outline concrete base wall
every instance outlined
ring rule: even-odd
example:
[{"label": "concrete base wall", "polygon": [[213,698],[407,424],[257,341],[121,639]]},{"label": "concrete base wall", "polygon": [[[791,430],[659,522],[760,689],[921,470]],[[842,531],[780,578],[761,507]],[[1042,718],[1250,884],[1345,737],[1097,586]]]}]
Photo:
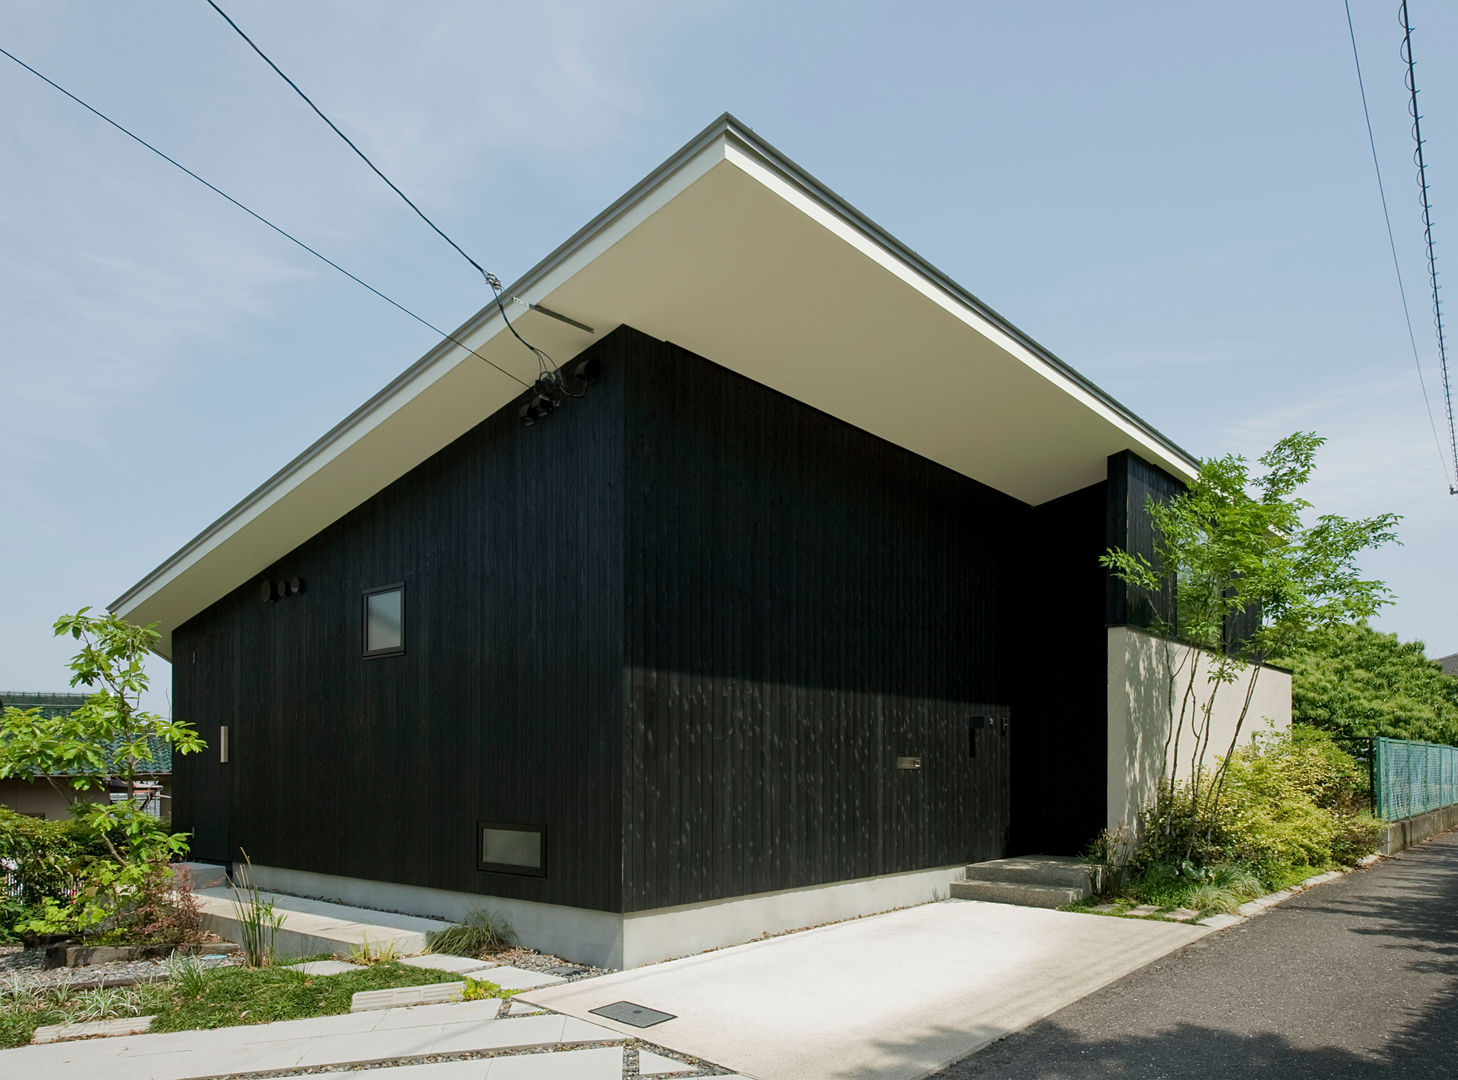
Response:
[{"label": "concrete base wall", "polygon": [[1217,688],[1208,748],[1198,759],[1194,723],[1201,718],[1188,708],[1179,733],[1178,760],[1172,743],[1167,755],[1165,745],[1170,726],[1170,675],[1175,674],[1174,718],[1180,717],[1180,705],[1194,663],[1194,700],[1208,700],[1212,657],[1202,650],[1130,627],[1108,628],[1107,726],[1108,736],[1106,821],[1109,828],[1136,824],[1140,810],[1156,798],[1163,764],[1180,780],[1190,779],[1193,766],[1213,767],[1217,758],[1228,753],[1248,688],[1255,679],[1255,691],[1238,742],[1246,745],[1260,732],[1289,729],[1291,721],[1291,675],[1271,666],[1250,667],[1233,683]]},{"label": "concrete base wall", "polygon": [[1385,855],[1391,855],[1415,845],[1431,837],[1458,827],[1458,805],[1449,805],[1420,815],[1392,822],[1384,828],[1380,841],[1380,852]]},{"label": "concrete base wall", "polygon": [[951,882],[965,877],[965,866],[957,865],[648,911],[622,914],[263,866],[253,866],[254,878],[261,889],[357,906],[453,921],[462,920],[469,912],[485,909],[506,922],[521,943],[575,962],[624,969],[756,939],[765,935],[948,898]]}]

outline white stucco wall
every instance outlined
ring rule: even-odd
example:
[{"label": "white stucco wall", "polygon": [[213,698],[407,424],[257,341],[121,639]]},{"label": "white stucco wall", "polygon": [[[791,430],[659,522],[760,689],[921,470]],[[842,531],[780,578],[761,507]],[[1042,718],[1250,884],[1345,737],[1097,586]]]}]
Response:
[{"label": "white stucco wall", "polygon": [[[1152,802],[1157,793],[1169,724],[1170,671],[1177,672],[1174,715],[1178,720],[1180,699],[1189,684],[1190,662],[1195,661],[1194,699],[1209,699],[1210,654],[1131,627],[1108,628],[1107,722],[1108,726],[1107,824],[1111,828],[1135,824],[1141,807]],[[1217,688],[1208,748],[1199,764],[1209,767],[1227,753],[1251,680],[1255,679],[1255,691],[1238,740],[1244,745],[1260,732],[1289,729],[1291,718],[1291,675],[1279,668],[1250,666],[1234,683]],[[1194,723],[1202,718],[1190,707],[1181,726],[1177,762],[1172,744],[1166,762],[1181,780],[1189,778],[1196,749]]]}]

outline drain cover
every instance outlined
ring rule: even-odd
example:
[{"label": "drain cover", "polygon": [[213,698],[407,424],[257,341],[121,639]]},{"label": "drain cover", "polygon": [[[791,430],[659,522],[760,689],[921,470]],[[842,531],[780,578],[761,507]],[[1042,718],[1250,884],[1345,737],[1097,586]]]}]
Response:
[{"label": "drain cover", "polygon": [[640,1028],[646,1028],[677,1017],[673,1015],[626,1001],[619,1001],[609,1005],[589,1010],[592,1013],[617,1022]]},{"label": "drain cover", "polygon": [[569,965],[557,965],[547,969],[546,973],[552,975],[562,977],[568,977],[587,973],[585,968]]}]

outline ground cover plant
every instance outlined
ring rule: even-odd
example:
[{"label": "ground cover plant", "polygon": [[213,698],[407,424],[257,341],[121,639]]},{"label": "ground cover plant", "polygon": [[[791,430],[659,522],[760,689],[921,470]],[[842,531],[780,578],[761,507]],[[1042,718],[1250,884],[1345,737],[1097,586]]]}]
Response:
[{"label": "ground cover plant", "polygon": [[[460,976],[386,961],[332,976],[310,976],[284,966],[253,968],[234,966],[207,968],[197,958],[179,957],[169,964],[169,980],[117,990],[82,990],[67,985],[28,989],[17,979],[0,986],[0,1048],[27,1045],[38,1026],[154,1014],[152,1032],[215,1028],[347,1013],[354,992],[458,981]],[[473,981],[472,998],[510,997],[514,992],[485,981]]]}]

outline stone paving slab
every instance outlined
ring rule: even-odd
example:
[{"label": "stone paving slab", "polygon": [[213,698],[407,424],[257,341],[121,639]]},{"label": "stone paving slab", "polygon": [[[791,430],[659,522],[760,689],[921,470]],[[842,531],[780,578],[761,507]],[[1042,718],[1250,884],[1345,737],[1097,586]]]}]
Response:
[{"label": "stone paving slab", "polygon": [[350,1012],[355,1013],[366,1011],[442,1003],[460,1000],[465,987],[464,981],[356,992],[352,995]]},{"label": "stone paving slab", "polygon": [[146,1033],[156,1015],[149,1015],[105,1021],[95,1021],[41,1026],[36,1029],[31,1040],[32,1046],[68,1040],[102,1036],[112,1037]]},{"label": "stone paving slab", "polygon": [[541,1055],[527,1055],[489,1059],[489,1066],[485,1074],[485,1080],[621,1080],[623,1073],[623,1053],[621,1048],[611,1047],[580,1050]]},{"label": "stone paving slab", "polygon": [[359,965],[337,960],[318,960],[286,965],[288,969],[298,971],[311,976],[327,976],[363,970]]},{"label": "stone paving slab", "polygon": [[501,1016],[516,1016],[532,1014],[543,1011],[540,1007],[532,1004],[514,999],[505,1001]]},{"label": "stone paving slab", "polygon": [[621,1080],[623,1065],[621,1047],[590,1049],[462,1061],[400,1066],[342,1074],[365,1077],[369,1080]]},{"label": "stone paving slab", "polygon": [[417,956],[405,957],[398,960],[402,964],[419,968],[463,974],[473,973],[486,969],[503,966],[496,962],[447,954],[424,954]]},{"label": "stone paving slab", "polygon": [[486,972],[481,977],[506,989],[519,990],[535,989],[560,984],[566,982],[565,978],[541,972],[531,971],[510,966],[500,966]]},{"label": "stone paving slab", "polygon": [[555,1014],[496,1019],[499,1001],[460,1002],[428,1012],[420,1009],[389,1010],[247,1026],[54,1043],[0,1051],[0,1076],[54,1080],[181,1080],[308,1067],[347,1066],[410,1056],[531,1049],[560,1044],[622,1042],[622,1036],[596,1024]]}]

